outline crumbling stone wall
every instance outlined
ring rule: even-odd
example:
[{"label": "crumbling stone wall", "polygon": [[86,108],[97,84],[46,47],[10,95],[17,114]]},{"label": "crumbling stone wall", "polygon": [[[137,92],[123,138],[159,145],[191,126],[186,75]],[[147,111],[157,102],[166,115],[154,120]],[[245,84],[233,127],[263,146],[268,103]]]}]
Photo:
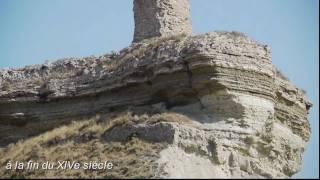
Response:
[{"label": "crumbling stone wall", "polygon": [[138,42],[144,39],[155,37],[161,37],[175,35],[183,33],[186,34],[192,34],[192,28],[190,16],[190,9],[189,0],[134,0],[134,16],[135,24],[134,37],[133,42]]}]

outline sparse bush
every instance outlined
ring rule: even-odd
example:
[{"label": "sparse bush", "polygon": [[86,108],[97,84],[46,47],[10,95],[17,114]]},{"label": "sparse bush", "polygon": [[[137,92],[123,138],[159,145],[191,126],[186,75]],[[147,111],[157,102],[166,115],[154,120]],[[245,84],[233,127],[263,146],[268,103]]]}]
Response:
[{"label": "sparse bush", "polygon": [[244,140],[247,144],[251,145],[255,143],[255,138],[252,136],[247,136]]},{"label": "sparse bush", "polygon": [[112,50],[110,53],[110,58],[115,59],[117,58],[119,54],[118,53],[118,52]]}]

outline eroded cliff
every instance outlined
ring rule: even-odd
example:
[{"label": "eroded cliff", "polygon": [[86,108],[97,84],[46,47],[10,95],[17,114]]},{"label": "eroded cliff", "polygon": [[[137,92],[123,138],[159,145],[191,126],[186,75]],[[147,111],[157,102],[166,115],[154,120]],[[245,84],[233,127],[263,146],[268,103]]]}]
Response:
[{"label": "eroded cliff", "polygon": [[[215,32],[199,35],[192,35],[188,0],[134,0],[135,33],[132,44],[119,52],[96,57],[70,58],[22,68],[0,70],[0,149],[0,177],[23,178],[67,178],[239,178],[287,178],[298,172],[301,167],[303,154],[310,136],[310,126],[307,119],[309,109],[312,105],[307,98],[304,91],[296,87],[272,65],[270,48],[253,40],[238,32]],[[8,162],[54,162],[63,160],[80,162],[89,161],[112,161],[115,166],[111,171],[85,170],[81,169],[63,170],[18,170],[5,168]]]},{"label": "eroded cliff", "polygon": [[[76,141],[74,137],[81,135],[81,129],[71,137],[67,135],[63,141],[59,140],[54,141],[53,146],[59,146],[73,142],[72,146],[77,147],[89,142],[98,141],[106,148],[114,143],[130,144],[132,138],[150,144],[162,144],[152,151],[157,156],[152,156],[151,168],[147,168],[148,177],[198,177],[225,178],[246,177],[269,178],[290,177],[301,168],[302,154],[310,137],[310,128],[306,117],[311,104],[307,99],[304,92],[293,85],[272,65],[269,48],[250,39],[242,34],[234,32],[215,32],[202,35],[192,36],[182,34],[168,37],[153,38],[135,43],[119,52],[98,57],[66,59],[18,69],[0,69],[1,92],[0,97],[0,141],[3,146],[21,139],[26,139],[75,120],[87,119],[99,113],[101,117],[95,122],[100,126],[125,112],[130,112],[132,116],[110,128],[100,128],[99,132],[91,131],[94,135],[87,141]],[[30,156],[12,155],[10,148],[17,146],[33,146],[27,140],[5,148],[1,153],[1,163],[17,158],[22,160]],[[15,173],[2,170],[2,174],[10,176]],[[114,177],[124,177],[118,170]],[[35,143],[42,148],[47,147],[39,143]],[[80,177],[91,177],[85,173]],[[40,153],[36,147],[33,153]],[[98,151],[97,154],[103,155],[103,151]],[[143,157],[141,156],[135,156],[136,160]],[[61,177],[69,177],[65,173]],[[148,156],[149,150],[144,156]]]}]

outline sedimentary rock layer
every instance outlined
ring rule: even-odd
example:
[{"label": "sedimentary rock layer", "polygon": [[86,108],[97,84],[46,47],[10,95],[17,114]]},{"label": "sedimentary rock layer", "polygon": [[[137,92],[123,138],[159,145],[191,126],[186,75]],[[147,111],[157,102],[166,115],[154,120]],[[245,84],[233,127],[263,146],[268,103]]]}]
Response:
[{"label": "sedimentary rock layer", "polygon": [[[169,111],[181,114],[191,119],[196,126],[166,124],[163,130],[163,124],[151,127],[144,124],[132,127],[119,127],[108,133],[107,140],[121,140],[121,136],[116,135],[122,132],[145,134],[140,138],[153,137],[153,132],[164,132],[175,137],[184,132],[181,137],[187,136],[180,141],[163,138],[173,145],[162,153],[163,157],[158,163],[165,163],[170,158],[168,152],[179,152],[191,144],[198,147],[191,152],[205,152],[202,158],[209,156],[213,158],[212,165],[221,177],[289,177],[298,171],[302,160],[301,155],[310,136],[310,128],[307,119],[307,114],[311,104],[307,99],[303,91],[295,87],[278,72],[271,63],[270,50],[267,46],[258,43],[239,33],[214,32],[196,36],[178,35],[160,38],[152,38],[139,43],[135,43],[117,53],[95,57],[67,59],[41,65],[31,66],[19,69],[6,69],[0,70],[0,143],[4,145],[22,138],[27,137],[77,118],[99,113],[105,114],[132,108],[146,107],[159,108],[163,111]],[[170,171],[170,163],[175,163],[171,161],[167,167],[167,177],[180,177]],[[219,149],[213,152],[204,149],[212,146]],[[201,141],[197,141],[192,137],[201,135]]]}]

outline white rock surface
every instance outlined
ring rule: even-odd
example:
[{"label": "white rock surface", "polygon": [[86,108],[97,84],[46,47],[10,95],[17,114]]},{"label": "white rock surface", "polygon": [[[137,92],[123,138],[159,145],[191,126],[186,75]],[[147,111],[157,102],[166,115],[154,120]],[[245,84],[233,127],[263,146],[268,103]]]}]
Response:
[{"label": "white rock surface", "polygon": [[219,165],[214,165],[209,159],[200,156],[193,153],[189,154],[177,147],[170,147],[160,152],[160,158],[157,162],[164,165],[164,171],[168,173],[167,178],[179,178],[177,179],[186,178],[229,178],[229,175],[222,170],[222,167],[219,167]]}]

